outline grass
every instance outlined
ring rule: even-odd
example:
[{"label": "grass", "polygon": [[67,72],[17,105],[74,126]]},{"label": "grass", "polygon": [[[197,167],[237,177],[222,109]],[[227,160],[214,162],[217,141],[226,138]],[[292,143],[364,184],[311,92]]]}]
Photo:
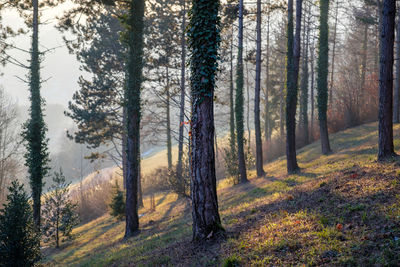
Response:
[{"label": "grass", "polygon": [[[75,239],[62,244],[60,249],[45,249],[43,264],[51,266],[269,266],[397,266],[400,261],[400,203],[399,162],[381,164],[376,162],[377,146],[377,123],[365,125],[332,135],[331,141],[334,154],[321,157],[319,141],[297,151],[298,159],[302,172],[294,175],[287,176],[285,158],[280,158],[264,166],[268,176],[256,179],[254,170],[249,171],[250,183],[233,187],[225,179],[218,182],[218,194],[222,223],[227,233],[224,239],[202,245],[191,244],[191,220],[190,205],[184,200],[180,200],[172,193],[159,194],[156,198],[157,210],[151,213],[144,209],[139,212],[146,214],[140,219],[141,233],[127,242],[122,241],[125,223],[116,221],[108,215],[74,229]],[[395,138],[400,134],[400,127],[395,125]],[[400,149],[400,141],[395,141],[396,150]]]}]

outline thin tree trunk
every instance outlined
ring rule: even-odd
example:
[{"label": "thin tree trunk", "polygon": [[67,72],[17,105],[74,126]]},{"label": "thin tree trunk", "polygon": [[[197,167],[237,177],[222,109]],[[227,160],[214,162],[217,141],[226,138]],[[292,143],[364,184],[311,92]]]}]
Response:
[{"label": "thin tree trunk", "polygon": [[237,141],[239,170],[240,176],[240,182],[243,183],[248,182],[246,170],[246,165],[244,153],[244,120],[243,116],[244,106],[243,87],[244,83],[243,66],[243,0],[239,0],[239,17],[238,40],[238,52],[237,65],[236,84],[237,82],[236,91],[236,100],[235,107],[236,123],[236,127],[237,135],[236,133]]},{"label": "thin tree trunk", "polygon": [[[191,194],[192,198],[193,238],[194,241],[203,241],[206,239],[216,237],[221,230],[222,232],[221,222],[218,210],[218,204],[216,184],[214,143],[214,98],[215,72],[217,60],[219,32],[216,23],[218,19],[219,0],[192,0],[192,6],[189,33],[189,47],[197,53],[192,53],[191,64],[191,87],[192,97],[191,106],[192,110],[191,125]],[[204,76],[203,69],[210,70]]]},{"label": "thin tree trunk", "polygon": [[270,141],[272,132],[271,129],[270,125],[269,98],[270,76],[270,10],[267,10],[267,35],[266,56],[266,78],[265,99],[265,118],[264,116],[265,126],[264,130],[265,134],[265,142],[267,143]]},{"label": "thin tree trunk", "polygon": [[311,64],[311,86],[310,90],[311,106],[311,121],[310,132],[311,132],[310,136],[311,140],[314,140],[314,128],[315,114],[314,116],[315,108],[315,103],[314,88],[315,76],[314,57],[315,50],[314,45],[314,41],[313,39],[313,44],[311,48],[310,54],[311,60],[310,58]]},{"label": "thin tree trunk", "polygon": [[230,100],[230,147],[231,153],[232,153],[236,154],[235,131],[235,119],[234,96],[234,92],[233,71],[233,42],[234,30],[234,26],[232,25],[231,45],[230,50],[230,90],[229,94]]},{"label": "thin tree trunk", "polygon": [[[363,46],[363,50],[361,70],[361,90],[360,95],[359,97],[361,101],[361,106],[358,108],[361,109],[357,114],[360,115],[360,112],[365,104],[366,104],[365,100],[365,89],[366,79],[367,65],[368,45],[368,29],[369,25],[365,22],[364,29]],[[359,123],[360,119],[358,115],[357,118],[357,123]]]},{"label": "thin tree trunk", "polygon": [[400,108],[400,11],[398,7],[397,11],[397,15],[396,36],[396,52],[395,63],[396,67],[395,72],[395,84],[394,97],[393,116],[393,122],[395,123],[399,123],[400,121],[400,116],[399,112]]},{"label": "thin tree trunk", "polygon": [[327,83],[328,75],[328,64],[329,66],[328,57],[329,50],[328,37],[328,22],[329,0],[320,0],[320,24],[319,43],[318,70],[318,85],[317,83],[318,91],[318,111],[320,127],[320,133],[322,152],[325,155],[330,153],[331,151],[329,140],[327,120],[328,89]]},{"label": "thin tree trunk", "polygon": [[293,38],[293,0],[289,0],[288,5],[288,60],[287,65],[288,69],[287,74],[287,87],[286,110],[286,130],[287,134],[286,141],[287,169],[288,173],[293,173],[298,171],[299,169],[296,156],[296,139],[295,135],[296,123],[297,96],[298,86],[299,63],[300,57],[300,42],[301,26],[302,4],[302,0],[296,0],[296,31],[294,41]]},{"label": "thin tree trunk", "polygon": [[[302,132],[303,141],[303,145],[307,145],[309,141],[308,108],[308,96],[309,98],[308,89],[309,85],[308,80],[309,82],[308,55],[309,44],[310,30],[310,16],[308,16],[307,21],[304,26],[303,38],[305,39],[303,52],[303,71],[300,88],[301,88],[300,112],[300,128]],[[308,11],[312,10],[309,7]]]},{"label": "thin tree trunk", "polygon": [[256,47],[256,71],[255,88],[254,113],[255,131],[256,153],[256,167],[257,177],[262,177],[265,173],[263,169],[263,164],[262,141],[261,135],[260,114],[260,102],[261,80],[261,37],[262,39],[261,32],[261,0],[257,0],[257,23],[256,30],[257,34]]},{"label": "thin tree trunk", "polygon": [[[142,171],[141,173],[142,168],[141,164],[142,160],[141,155],[140,144],[139,147],[139,163],[138,180],[138,208],[140,208],[144,207],[143,199],[143,195],[141,182],[142,178]],[[140,131],[139,134],[140,136]],[[140,141],[140,138],[139,139]]]},{"label": "thin tree trunk", "polygon": [[184,135],[183,137],[184,130],[185,108],[185,75],[186,53],[186,38],[185,34],[186,22],[186,0],[181,0],[182,10],[181,38],[181,71],[180,88],[181,92],[179,122],[179,126],[178,149],[178,159],[176,171],[177,173],[177,177],[178,181],[182,181],[182,168],[183,148]]},{"label": "thin tree trunk", "polygon": [[380,74],[379,85],[380,89],[379,104],[379,145],[378,160],[383,161],[396,155],[394,151],[393,140],[393,122],[392,118],[393,114],[393,69],[394,57],[393,53],[394,43],[395,18],[396,8],[396,0],[384,0],[383,4],[381,29],[380,64]]},{"label": "thin tree trunk", "polygon": [[281,140],[284,140],[285,134],[284,123],[285,125],[284,104],[284,84],[282,83],[280,87],[280,134]]},{"label": "thin tree trunk", "polygon": [[167,65],[166,70],[166,77],[167,81],[166,90],[166,123],[167,147],[167,155],[168,169],[172,171],[172,149],[171,132],[171,128],[170,123],[171,125],[170,114],[170,102],[169,73],[169,69]]},{"label": "thin tree trunk", "polygon": [[[247,95],[246,100],[246,122],[248,137],[247,147],[250,148],[251,146],[251,138],[250,119],[250,90],[249,73],[248,62],[246,59],[245,63],[246,71],[246,91]],[[246,56],[247,54],[247,46],[246,48]]]},{"label": "thin tree trunk", "polygon": [[337,33],[338,15],[339,5],[339,1],[336,1],[335,24],[334,22],[333,44],[332,49],[331,68],[331,77],[330,81],[329,98],[329,106],[332,107],[333,99],[333,92],[334,78],[335,66],[336,46]]},{"label": "thin tree trunk", "polygon": [[124,105],[123,110],[123,117],[122,122],[123,126],[122,141],[122,163],[123,181],[123,187],[125,191],[126,189],[127,171],[127,145],[126,122],[127,118],[126,117],[126,109]]},{"label": "thin tree trunk", "polygon": [[142,79],[143,56],[144,2],[143,0],[132,0],[130,6],[128,22],[130,26],[129,37],[129,47],[128,62],[127,66],[128,70],[128,82],[125,93],[127,116],[127,154],[126,209],[126,218],[125,239],[129,238],[137,234],[139,230],[138,203],[138,185],[139,175],[140,153],[140,118],[141,114],[140,105],[141,105],[140,94]]}]

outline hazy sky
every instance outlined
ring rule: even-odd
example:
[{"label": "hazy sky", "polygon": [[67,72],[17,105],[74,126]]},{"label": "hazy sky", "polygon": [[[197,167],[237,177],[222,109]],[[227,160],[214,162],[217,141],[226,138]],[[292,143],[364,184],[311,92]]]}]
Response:
[{"label": "hazy sky", "polygon": [[[70,55],[62,40],[62,36],[59,31],[54,28],[55,20],[54,21],[55,14],[60,13],[59,9],[44,12],[44,17],[42,21],[48,21],[47,25],[41,25],[39,30],[40,48],[43,51],[50,48],[64,46],[56,49],[54,52],[49,52],[42,63],[42,79],[48,81],[42,84],[42,95],[48,104],[60,104],[66,106],[72,95],[78,88],[77,82],[78,78],[81,74],[79,70],[79,64],[76,59],[75,55]],[[0,84],[5,88],[6,92],[18,100],[20,105],[28,105],[28,85],[14,76],[25,78],[28,70],[9,64],[2,71],[5,75],[0,78]],[[24,25],[16,12],[6,11],[3,15],[3,22],[14,27]],[[30,49],[30,32],[27,35],[16,38],[12,41],[15,45],[26,50]],[[14,51],[9,52],[20,61],[28,64],[29,54]]]}]

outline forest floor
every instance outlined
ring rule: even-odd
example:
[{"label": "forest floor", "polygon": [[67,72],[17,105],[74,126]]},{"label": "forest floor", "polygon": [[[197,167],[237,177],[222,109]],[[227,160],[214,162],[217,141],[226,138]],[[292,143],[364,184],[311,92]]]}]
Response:
[{"label": "forest floor", "polygon": [[[249,172],[250,182],[243,185],[231,186],[226,178],[218,183],[218,191],[221,219],[226,232],[226,236],[199,246],[191,242],[191,216],[189,203],[185,200],[178,200],[173,193],[164,193],[156,196],[157,210],[150,213],[143,208],[140,213],[148,212],[140,219],[141,233],[127,242],[122,241],[124,230],[124,222],[120,222],[107,215],[74,229],[75,240],[63,242],[60,249],[45,249],[43,265],[48,266],[293,266],[399,266],[400,260],[400,160],[382,164],[377,162],[377,123],[372,123],[331,135],[332,155],[321,156],[319,141],[297,151],[301,173],[287,176],[285,158],[280,158],[263,166],[268,176],[256,179],[254,170]],[[395,149],[400,150],[400,125],[395,125]]]}]

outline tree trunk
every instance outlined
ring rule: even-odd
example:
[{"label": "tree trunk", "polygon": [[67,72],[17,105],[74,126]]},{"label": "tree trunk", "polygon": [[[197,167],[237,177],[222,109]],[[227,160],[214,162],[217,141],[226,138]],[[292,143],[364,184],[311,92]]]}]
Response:
[{"label": "tree trunk", "polygon": [[363,52],[362,56],[361,77],[361,88],[360,96],[359,96],[361,104],[357,113],[358,114],[357,119],[357,125],[360,121],[360,113],[363,109],[363,108],[367,103],[366,104],[365,93],[366,75],[367,69],[367,65],[368,45],[368,29],[369,25],[365,22],[364,29],[363,43],[362,54]]},{"label": "tree trunk", "polygon": [[269,99],[270,76],[270,10],[267,10],[267,35],[266,56],[266,78],[265,99],[265,115],[264,119],[265,123],[264,127],[265,137],[265,142],[267,143],[271,140],[271,136],[272,132],[270,124]]},{"label": "tree trunk", "polygon": [[30,68],[30,98],[31,102],[30,113],[30,119],[28,123],[25,135],[28,145],[28,151],[26,155],[28,170],[30,177],[30,183],[32,191],[33,207],[33,216],[36,228],[40,232],[41,218],[41,198],[43,183],[43,178],[47,173],[47,164],[48,160],[47,143],[45,135],[46,131],[46,127],[44,121],[42,111],[42,100],[40,92],[40,63],[39,40],[39,13],[38,0],[32,0],[33,7],[32,36],[32,42]]},{"label": "tree trunk", "polygon": [[257,177],[262,177],[265,173],[263,169],[263,165],[262,142],[261,136],[260,113],[260,102],[261,80],[261,37],[262,39],[261,32],[261,0],[257,0],[257,21],[256,30],[257,34],[256,47],[256,69],[255,88],[254,111],[255,134],[256,150],[256,167]]},{"label": "tree trunk", "polygon": [[230,50],[230,90],[229,94],[230,100],[230,149],[231,153],[235,153],[233,152],[236,151],[235,134],[235,120],[234,95],[233,73],[233,42],[234,26],[232,25],[231,45]]},{"label": "tree trunk", "polygon": [[127,170],[127,142],[126,125],[127,127],[126,120],[127,120],[126,115],[126,108],[124,105],[123,110],[123,115],[122,122],[123,126],[122,147],[122,163],[123,181],[123,186],[124,190],[126,190]]},{"label": "tree trunk", "polygon": [[166,126],[167,146],[167,155],[168,169],[172,171],[172,149],[171,132],[171,128],[170,123],[171,125],[170,114],[170,97],[169,78],[169,69],[167,65],[166,70],[166,77],[167,81],[166,90]]},{"label": "tree trunk", "polygon": [[384,0],[383,4],[381,29],[380,64],[380,73],[379,86],[380,90],[379,101],[379,145],[378,160],[383,161],[396,155],[394,151],[393,140],[393,119],[392,121],[393,112],[392,108],[393,102],[393,69],[394,57],[393,53],[394,43],[395,18],[396,8],[396,0]]},{"label": "tree trunk", "polygon": [[127,116],[127,159],[126,204],[126,218],[125,239],[129,238],[137,234],[139,230],[138,203],[138,188],[139,172],[140,156],[139,152],[140,142],[140,119],[141,115],[140,104],[141,106],[140,93],[142,80],[143,54],[144,4],[144,0],[132,0],[130,6],[128,22],[130,26],[129,37],[129,51],[127,69],[128,67],[128,83],[126,88],[125,97]]},{"label": "tree trunk", "polygon": [[238,56],[237,60],[236,89],[236,100],[235,107],[237,139],[238,157],[240,180],[241,183],[245,183],[248,181],[247,176],[246,169],[246,165],[244,153],[244,118],[243,114],[244,108],[243,85],[244,85],[243,62],[243,0],[239,0],[239,17],[238,40]]},{"label": "tree trunk", "polygon": [[333,42],[332,51],[331,70],[331,76],[329,94],[329,106],[332,107],[333,99],[333,88],[334,80],[335,62],[335,58],[337,33],[338,15],[339,5],[339,1],[336,1],[336,5],[335,20],[334,29]]},{"label": "tree trunk", "polygon": [[293,0],[289,0],[288,5],[288,41],[287,50],[288,48],[287,57],[287,86],[286,109],[286,130],[287,134],[286,141],[287,169],[288,173],[293,173],[298,171],[299,169],[296,156],[296,139],[295,135],[296,123],[297,96],[298,86],[299,62],[300,56],[300,42],[301,26],[302,4],[302,0],[296,0],[296,31],[294,41],[293,38]]},{"label": "tree trunk", "polygon": [[311,86],[310,90],[311,108],[311,115],[310,120],[311,118],[310,133],[311,131],[310,137],[313,142],[314,138],[314,128],[315,114],[314,116],[315,109],[315,105],[314,86],[315,77],[314,56],[315,51],[314,46],[314,41],[313,39],[313,44],[311,48],[310,54],[311,68]]},{"label": "tree trunk", "polygon": [[318,69],[317,87],[318,95],[318,111],[320,127],[320,136],[321,140],[322,152],[325,155],[331,153],[331,150],[329,141],[327,121],[328,88],[327,84],[328,72],[328,55],[329,51],[328,36],[328,22],[329,0],[320,0],[320,23],[319,42]]},{"label": "tree trunk", "polygon": [[399,123],[400,121],[400,69],[400,11],[398,7],[397,12],[398,12],[397,16],[396,35],[396,57],[395,61],[396,65],[395,76],[395,85],[394,96],[393,117],[393,122],[395,123]]},{"label": "tree trunk", "polygon": [[180,103],[179,126],[178,149],[178,160],[176,170],[177,177],[178,181],[182,181],[182,164],[183,152],[184,132],[185,108],[185,76],[186,54],[186,38],[185,34],[186,22],[186,0],[181,0],[182,10],[181,38],[181,71],[180,88],[181,92],[180,99]]},{"label": "tree trunk", "polygon": [[197,53],[192,53],[191,64],[192,113],[191,122],[191,186],[192,206],[193,228],[193,241],[202,241],[209,238],[214,238],[222,230],[220,217],[218,210],[218,203],[216,185],[214,140],[214,108],[213,104],[218,47],[219,33],[217,25],[219,4],[219,0],[193,0],[191,14],[190,23],[188,32],[189,48]]},{"label": "tree trunk", "polygon": [[[140,208],[144,207],[143,199],[142,184],[141,185],[142,175],[141,171],[142,167],[141,164],[142,160],[141,158],[141,154],[140,145],[139,148],[139,165],[138,182],[138,208]],[[140,133],[139,134],[140,136]],[[140,138],[139,139],[140,141]]]},{"label": "tree trunk", "polygon": [[[302,132],[303,141],[303,145],[307,145],[309,141],[308,115],[308,100],[309,96],[308,92],[309,82],[308,84],[309,79],[308,58],[309,40],[310,34],[310,14],[307,19],[307,23],[304,24],[305,28],[303,33],[304,41],[304,45],[303,68],[303,72],[301,82],[301,89],[300,112],[300,128]],[[309,7],[309,11],[312,9]]]}]

